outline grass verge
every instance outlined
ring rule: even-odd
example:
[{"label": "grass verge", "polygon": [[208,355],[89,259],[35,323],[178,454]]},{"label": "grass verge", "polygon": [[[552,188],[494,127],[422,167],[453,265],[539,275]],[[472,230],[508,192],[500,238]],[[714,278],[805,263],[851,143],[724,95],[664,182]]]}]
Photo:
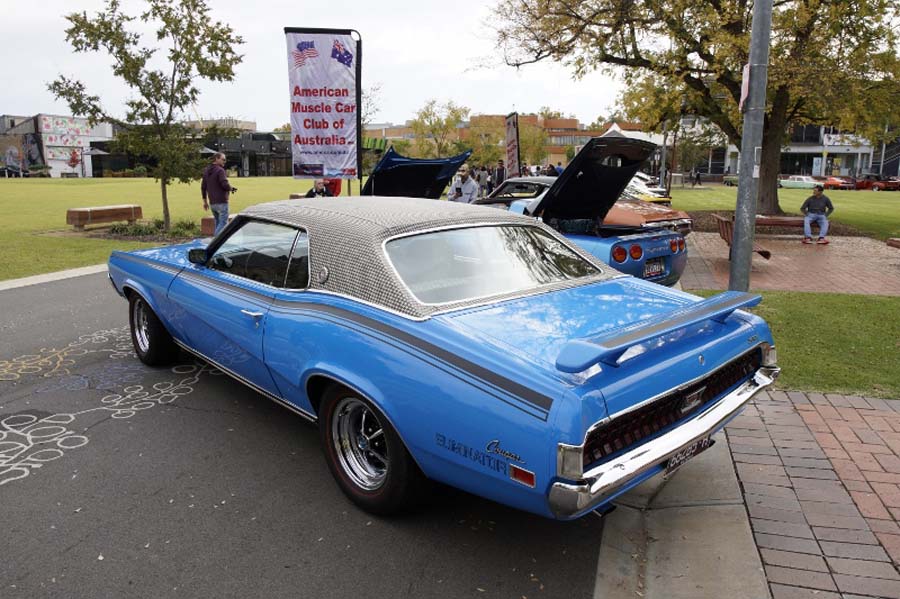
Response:
[{"label": "grass verge", "polygon": [[[0,281],[106,262],[111,251],[157,246],[159,242],[146,243],[93,238],[75,233],[65,221],[66,210],[70,208],[122,204],[137,204],[142,206],[144,220],[163,218],[159,184],[150,178],[120,179],[0,179],[0,211],[4,216],[4,225],[0,230],[0,243],[7,251],[8,259],[0,262]],[[250,205],[289,197],[289,193],[305,193],[312,185],[312,181],[281,177],[261,177],[257,178],[234,178],[231,183],[240,189],[231,199],[231,211],[236,212]],[[170,214],[173,223],[189,220],[199,224],[201,217],[210,214],[202,209],[199,181],[189,184],[172,184],[168,191]],[[353,191],[358,194],[358,184],[353,181]]]},{"label": "grass verge", "polygon": [[[782,373],[776,385],[782,389],[827,392],[893,399],[900,398],[900,298],[891,297],[770,291],[763,291],[763,302],[752,311],[766,320],[772,329]],[[719,293],[715,291],[692,291],[706,297]]]}]

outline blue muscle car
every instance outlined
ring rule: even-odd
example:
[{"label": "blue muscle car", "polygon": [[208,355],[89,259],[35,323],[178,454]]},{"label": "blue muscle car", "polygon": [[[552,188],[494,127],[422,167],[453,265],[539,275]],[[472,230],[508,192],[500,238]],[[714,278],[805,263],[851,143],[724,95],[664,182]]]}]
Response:
[{"label": "blue muscle car", "polygon": [[653,475],[673,469],[712,443],[709,438],[778,375],[772,338],[766,322],[742,309],[759,303],[759,296],[730,291],[706,300],[618,273],[535,218],[481,207],[411,198],[315,198],[262,204],[243,211],[208,245],[199,240],[183,245],[111,254],[108,271],[115,290],[128,300],[133,346],[140,360],[154,366],[177,358],[179,348],[198,356],[303,417],[318,422],[325,458],[341,490],[363,510],[392,514],[419,500],[431,481],[439,481],[517,508],[556,519],[570,519],[607,507],[616,496]]},{"label": "blue muscle car", "polygon": [[687,251],[682,232],[690,232],[690,219],[669,219],[656,225],[647,222],[641,225],[624,223],[628,211],[624,202],[614,218],[610,216],[631,179],[655,149],[655,145],[649,142],[617,136],[592,138],[578,153],[559,177],[520,177],[507,180],[488,197],[477,200],[475,204],[506,209],[512,212],[538,217],[602,261],[627,274],[669,286],[676,284],[686,267]]}]

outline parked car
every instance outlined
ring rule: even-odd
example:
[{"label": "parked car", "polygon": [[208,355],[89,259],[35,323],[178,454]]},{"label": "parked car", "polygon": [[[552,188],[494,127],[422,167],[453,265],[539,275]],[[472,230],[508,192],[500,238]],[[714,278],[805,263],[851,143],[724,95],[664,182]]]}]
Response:
[{"label": "parked car", "polygon": [[873,191],[883,191],[881,190],[895,191],[900,190],[900,181],[895,181],[890,178],[875,174],[866,174],[856,178],[856,189],[870,189]]},{"label": "parked car", "polygon": [[639,181],[649,188],[656,188],[664,192],[665,188],[659,187],[659,181],[658,177],[654,177],[642,171],[638,171],[634,176],[633,181],[635,180]]},{"label": "parked car", "polygon": [[[646,228],[666,228],[686,236],[692,231],[693,220],[688,213],[657,204],[650,203],[631,195],[626,189],[619,196],[603,220],[603,224]],[[476,204],[489,205],[500,203],[509,205],[511,200],[529,200],[526,205],[544,194],[555,183],[556,177],[537,176],[539,177],[517,177],[509,179],[488,196],[477,201]]]},{"label": "parked car", "polygon": [[816,179],[810,176],[794,175],[779,180],[779,186],[786,188],[792,188],[811,189],[820,184]]},{"label": "parked car", "polygon": [[625,185],[630,179],[632,170],[637,169],[656,148],[648,142],[621,137],[599,137],[589,141],[574,158],[560,177],[518,177],[507,180],[487,198],[477,200],[476,204],[502,208],[516,213],[540,217],[550,225],[605,262],[626,273],[665,285],[674,285],[683,273],[687,260],[686,244],[680,231],[689,232],[693,222],[687,214],[637,200],[619,200]]},{"label": "parked car", "polygon": [[830,189],[841,190],[850,190],[855,189],[855,183],[851,178],[838,176],[825,176],[821,177],[815,177],[826,190]]},{"label": "parked car", "polygon": [[649,176],[645,173],[638,171],[630,182],[628,186],[643,194],[652,196],[654,200],[663,199],[672,200],[667,189],[658,185],[658,180]]},{"label": "parked car", "polygon": [[127,300],[133,347],[140,361],[155,367],[175,359],[179,348],[204,360],[281,405],[318,424],[325,460],[340,489],[363,510],[386,515],[407,509],[434,480],[550,519],[572,519],[607,507],[615,497],[654,475],[671,471],[712,443],[711,437],[779,374],[771,332],[763,319],[742,310],[760,302],[758,295],[729,291],[707,300],[620,274],[535,219],[477,206],[410,198],[303,198],[264,204],[243,210],[208,246],[204,241],[111,254],[108,273],[115,291]]}]

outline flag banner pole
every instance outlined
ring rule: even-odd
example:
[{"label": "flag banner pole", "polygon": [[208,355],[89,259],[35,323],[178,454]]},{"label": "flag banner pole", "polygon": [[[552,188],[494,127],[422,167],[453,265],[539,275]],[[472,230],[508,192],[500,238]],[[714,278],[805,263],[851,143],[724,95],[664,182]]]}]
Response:
[{"label": "flag banner pole", "polygon": [[361,177],[361,147],[362,133],[360,109],[361,101],[361,70],[360,59],[362,42],[358,32],[350,29],[332,29],[285,27],[289,79],[292,162],[292,173],[295,178],[310,178],[349,179]]},{"label": "flag banner pole", "polygon": [[512,177],[521,176],[520,170],[521,168],[518,119],[518,114],[514,112],[506,116],[506,169],[507,177]]}]

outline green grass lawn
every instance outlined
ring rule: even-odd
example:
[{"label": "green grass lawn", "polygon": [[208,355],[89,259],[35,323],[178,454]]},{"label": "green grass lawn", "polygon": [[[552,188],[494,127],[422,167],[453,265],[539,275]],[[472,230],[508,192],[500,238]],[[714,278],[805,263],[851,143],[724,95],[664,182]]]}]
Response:
[{"label": "green grass lawn", "polygon": [[[752,311],[765,319],[773,331],[779,363],[783,370],[776,386],[783,389],[829,392],[895,399],[900,398],[900,298],[890,297],[811,293],[763,291],[763,302]],[[697,292],[704,296],[715,295],[715,291]]]},{"label": "green grass lawn", "polygon": [[[836,207],[831,219],[854,227],[872,237],[883,240],[892,237],[900,237],[900,192],[874,192],[867,190],[852,191],[840,190],[829,190],[825,193]],[[737,195],[737,188],[718,185],[710,185],[699,189],[672,187],[673,207],[683,211],[735,210]],[[811,195],[811,190],[795,189],[779,189],[779,200],[782,210],[789,213],[800,214],[799,209],[805,199]]]},{"label": "green grass lawn", "polygon": [[[4,215],[4,224],[0,231],[0,243],[6,250],[8,259],[0,262],[0,280],[15,278],[106,262],[113,249],[132,249],[153,244],[91,238],[71,233],[73,227],[66,225],[65,218],[67,208],[121,204],[141,204],[145,219],[162,218],[162,208],[159,184],[152,179],[0,179],[0,214]],[[257,203],[287,198],[290,193],[305,192],[312,186],[312,180],[297,180],[287,177],[261,177],[257,178],[234,178],[231,183],[240,189],[231,199],[231,210],[236,211]],[[173,222],[183,219],[198,220],[209,212],[203,212],[199,181],[191,184],[172,184],[168,191],[170,214]],[[358,193],[358,182],[353,182],[354,193]]]}]

